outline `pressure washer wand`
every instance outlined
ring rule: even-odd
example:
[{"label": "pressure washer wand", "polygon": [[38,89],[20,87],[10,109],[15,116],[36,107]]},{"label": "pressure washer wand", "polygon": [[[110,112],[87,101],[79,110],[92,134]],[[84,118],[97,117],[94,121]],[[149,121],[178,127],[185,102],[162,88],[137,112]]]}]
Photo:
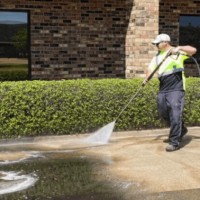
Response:
[{"label": "pressure washer wand", "polygon": [[163,59],[156,67],[147,78],[143,81],[142,86],[144,87],[152,78],[156,72],[165,61],[172,53],[171,50],[171,48]]},{"label": "pressure washer wand", "polygon": [[172,54],[171,50],[171,48],[163,59],[156,67],[151,73],[143,82],[141,86],[131,98],[129,101],[124,107],[115,120],[116,122],[117,120],[128,106],[137,95],[142,89],[152,78],[156,72],[159,68],[170,55]]}]

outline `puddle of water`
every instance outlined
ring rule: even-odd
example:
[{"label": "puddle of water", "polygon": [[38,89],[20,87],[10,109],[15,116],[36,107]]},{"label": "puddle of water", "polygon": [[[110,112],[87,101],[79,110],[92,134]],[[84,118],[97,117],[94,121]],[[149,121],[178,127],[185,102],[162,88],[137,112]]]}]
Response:
[{"label": "puddle of water", "polygon": [[[10,187],[7,180],[7,186],[9,186],[11,192],[16,191],[13,189],[15,185],[15,189],[21,187],[22,191],[17,192],[9,194],[0,195],[0,199],[5,200],[20,200],[24,199],[33,200],[43,200],[50,199],[55,200],[59,199],[65,200],[69,199],[94,200],[92,199],[100,200],[104,199],[111,200],[123,200],[120,198],[121,194],[117,194],[116,189],[109,183],[103,178],[100,181],[97,177],[99,172],[98,169],[101,162],[96,160],[92,160],[77,154],[73,152],[46,152],[48,153],[43,153],[43,157],[39,157],[34,159],[28,159],[18,163],[14,163],[7,165],[0,165],[0,171],[2,171],[2,176],[4,175],[8,179],[12,177],[18,177],[13,179],[14,186]],[[1,194],[2,186],[6,184],[0,182],[0,194]],[[28,180],[31,187],[27,188]],[[37,177],[37,182],[30,178],[36,178]],[[26,183],[24,186],[21,184]],[[25,185],[27,186],[25,189]]]}]

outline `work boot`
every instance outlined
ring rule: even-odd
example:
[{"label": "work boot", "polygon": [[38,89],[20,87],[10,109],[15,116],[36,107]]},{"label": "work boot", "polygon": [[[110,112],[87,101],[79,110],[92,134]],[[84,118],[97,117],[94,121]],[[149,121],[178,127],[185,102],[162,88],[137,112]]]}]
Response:
[{"label": "work boot", "polygon": [[166,151],[169,152],[175,151],[180,149],[180,147],[179,146],[175,146],[170,144],[166,147]]}]

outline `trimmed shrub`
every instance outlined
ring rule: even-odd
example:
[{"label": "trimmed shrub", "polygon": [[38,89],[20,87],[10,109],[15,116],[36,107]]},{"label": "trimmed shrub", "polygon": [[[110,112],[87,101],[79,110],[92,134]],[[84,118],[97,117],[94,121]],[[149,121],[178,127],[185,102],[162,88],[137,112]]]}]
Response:
[{"label": "trimmed shrub", "polygon": [[186,114],[184,116],[185,120],[186,124],[187,124],[190,126],[199,126],[200,124],[200,78],[189,78],[187,79],[186,90],[185,107],[184,113]]},{"label": "trimmed shrub", "polygon": [[[143,79],[106,79],[96,80],[83,79],[79,80],[55,81],[30,81],[8,82],[2,82],[0,86],[0,128],[1,138],[5,138],[21,136],[29,136],[59,134],[68,134],[92,132],[116,119],[122,110],[141,86]],[[140,90],[138,94],[128,106],[116,121],[115,130],[129,130],[153,128],[160,128],[166,126],[159,119],[157,109],[157,99],[158,83],[157,79],[152,79],[149,84]],[[185,122],[189,125],[200,125],[200,90],[199,88],[200,82],[198,78],[188,78],[185,112]]]}]

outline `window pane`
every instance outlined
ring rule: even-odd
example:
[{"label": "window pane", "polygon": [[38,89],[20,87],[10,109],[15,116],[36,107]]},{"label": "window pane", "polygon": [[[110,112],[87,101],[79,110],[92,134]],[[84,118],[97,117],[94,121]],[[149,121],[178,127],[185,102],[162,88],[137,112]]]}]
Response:
[{"label": "window pane", "polygon": [[28,79],[28,43],[28,13],[26,12],[3,11],[2,11],[0,11],[0,81],[9,80],[24,80]]},{"label": "window pane", "polygon": [[[200,16],[188,16],[184,15],[186,16],[180,16],[180,37],[179,44],[182,45],[191,45],[197,48],[198,49],[200,49]],[[195,57],[196,57],[200,58],[200,52],[198,51]]]}]

